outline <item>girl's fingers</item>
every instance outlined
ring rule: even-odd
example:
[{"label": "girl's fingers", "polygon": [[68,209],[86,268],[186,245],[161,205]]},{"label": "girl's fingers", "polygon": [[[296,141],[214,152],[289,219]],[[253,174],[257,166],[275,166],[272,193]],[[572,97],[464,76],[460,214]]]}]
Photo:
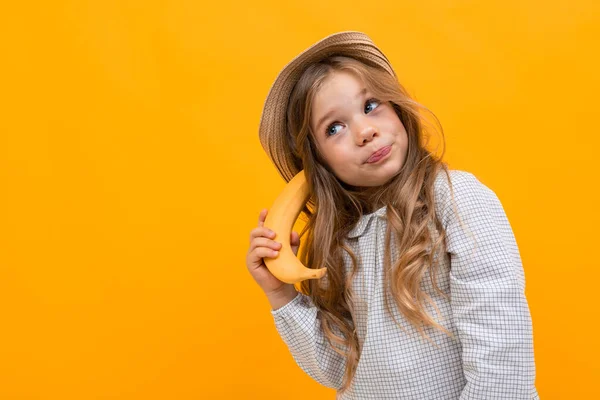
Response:
[{"label": "girl's fingers", "polygon": [[275,241],[270,239],[264,238],[260,237],[262,238],[255,238],[252,242],[250,247],[250,251],[252,251],[257,248],[263,247],[272,249],[276,250],[280,250],[282,246],[281,243]]},{"label": "girl's fingers", "polygon": [[259,227],[252,230],[250,236],[250,241],[254,240],[256,238],[260,237],[264,237],[273,239],[275,236],[275,232],[274,232],[269,229],[265,227]]},{"label": "girl's fingers", "polygon": [[275,258],[278,254],[277,250],[275,250],[265,247],[258,247],[249,253],[248,258],[248,268],[252,270],[258,268],[264,263],[263,258]]},{"label": "girl's fingers", "polygon": [[294,230],[291,234],[290,244],[293,252],[297,257],[297,255],[300,243],[299,236],[300,235],[296,232]]},{"label": "girl's fingers", "polygon": [[300,241],[299,239],[299,235],[297,232],[293,231],[291,234],[290,243],[292,246],[297,245],[299,245]]},{"label": "girl's fingers", "polygon": [[266,215],[268,211],[267,209],[262,209],[259,215],[258,224],[259,227],[262,227],[264,223],[266,216]]},{"label": "girl's fingers", "polygon": [[254,252],[257,255],[259,259],[261,258],[270,257],[274,257],[277,255],[278,251],[267,247],[257,247]]}]

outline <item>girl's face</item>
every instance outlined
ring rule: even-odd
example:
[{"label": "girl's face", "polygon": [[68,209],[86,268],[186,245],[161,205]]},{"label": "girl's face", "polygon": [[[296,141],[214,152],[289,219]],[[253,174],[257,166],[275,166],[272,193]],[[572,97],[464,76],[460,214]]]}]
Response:
[{"label": "girl's face", "polygon": [[[369,91],[363,91],[363,83],[352,74],[344,71],[337,71],[327,78],[315,97],[312,106],[310,123],[315,136],[317,146],[328,165],[339,179],[352,186],[363,187],[382,185],[398,173],[404,163],[408,147],[408,135],[402,123],[390,103],[383,104],[371,97]],[[387,150],[387,154],[377,161],[369,160],[373,153],[381,149]]]}]

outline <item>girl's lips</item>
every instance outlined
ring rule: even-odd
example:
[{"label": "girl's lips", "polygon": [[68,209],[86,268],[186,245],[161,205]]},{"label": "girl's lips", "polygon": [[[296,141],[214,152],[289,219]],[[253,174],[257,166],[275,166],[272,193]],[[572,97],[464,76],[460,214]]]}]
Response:
[{"label": "girl's lips", "polygon": [[391,148],[391,146],[387,146],[383,148],[374,153],[373,154],[367,161],[367,163],[373,163],[378,161],[386,156],[390,152]]}]

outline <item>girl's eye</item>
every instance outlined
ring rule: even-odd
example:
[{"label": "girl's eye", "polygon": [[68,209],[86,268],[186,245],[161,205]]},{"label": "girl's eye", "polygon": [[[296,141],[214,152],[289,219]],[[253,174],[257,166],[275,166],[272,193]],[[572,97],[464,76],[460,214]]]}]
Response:
[{"label": "girl's eye", "polygon": [[336,126],[337,126],[341,125],[337,123],[333,123],[327,127],[326,130],[326,134],[327,136],[331,136],[336,133],[335,131],[333,132],[330,130]]},{"label": "girl's eye", "polygon": [[[336,133],[338,132],[336,130],[332,131],[332,127],[333,128],[340,125],[340,124],[336,122],[331,124],[326,128],[326,136],[331,136]],[[367,100],[365,104],[366,105],[373,103],[379,104],[379,101],[373,98]],[[371,109],[372,112],[372,109],[376,108],[377,106]]]},{"label": "girl's eye", "polygon": [[376,103],[379,104],[379,101],[373,98],[368,100],[367,100],[366,104],[372,103]]}]

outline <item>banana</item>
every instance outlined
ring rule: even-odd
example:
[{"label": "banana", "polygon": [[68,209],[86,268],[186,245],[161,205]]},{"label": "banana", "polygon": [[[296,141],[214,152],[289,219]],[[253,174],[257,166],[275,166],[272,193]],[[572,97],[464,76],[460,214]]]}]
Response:
[{"label": "banana", "polygon": [[268,213],[263,225],[264,226],[274,231],[276,235],[274,239],[282,244],[278,254],[275,258],[265,257],[264,260],[265,264],[271,273],[278,279],[284,282],[293,284],[308,279],[319,279],[325,275],[327,268],[315,269],[311,269],[304,266],[301,262],[294,254],[291,248],[290,239],[293,226],[308,199],[309,195],[308,186],[304,170],[302,170],[290,180],[276,199]]}]

